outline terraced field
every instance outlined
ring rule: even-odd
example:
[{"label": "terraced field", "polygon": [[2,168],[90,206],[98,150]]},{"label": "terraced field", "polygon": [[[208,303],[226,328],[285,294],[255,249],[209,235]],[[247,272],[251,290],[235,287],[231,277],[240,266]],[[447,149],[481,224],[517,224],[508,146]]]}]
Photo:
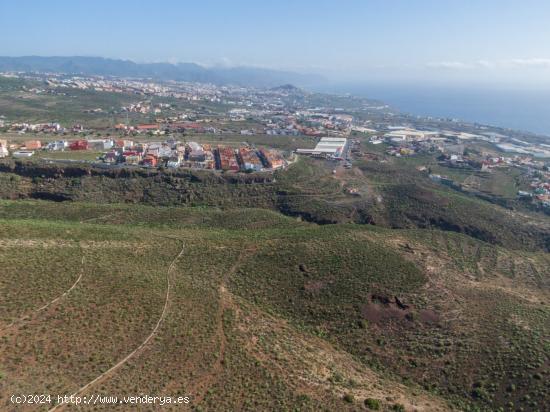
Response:
[{"label": "terraced field", "polygon": [[[118,396],[146,394],[190,397],[188,406],[164,406],[168,410],[362,410],[379,405],[380,410],[542,410],[549,401],[549,257],[543,252],[513,251],[459,234],[432,230],[405,229],[395,230],[361,225],[314,225],[267,210],[247,209],[224,211],[214,209],[33,201],[1,201],[0,210],[0,409],[13,410],[9,398],[12,393],[38,393]],[[54,404],[24,408],[20,410],[49,410]],[[120,404],[116,409],[135,410],[136,405]],[[112,410],[112,405],[94,405],[95,410]]]}]

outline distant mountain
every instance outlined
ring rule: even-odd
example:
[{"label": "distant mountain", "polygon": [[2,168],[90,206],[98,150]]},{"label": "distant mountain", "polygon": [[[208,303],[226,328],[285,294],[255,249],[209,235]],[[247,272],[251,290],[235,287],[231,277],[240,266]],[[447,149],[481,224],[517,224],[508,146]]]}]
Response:
[{"label": "distant mountain", "polygon": [[271,90],[275,91],[292,92],[299,92],[300,90],[299,88],[291,84],[285,84],[271,88]]},{"label": "distant mountain", "polygon": [[80,56],[58,57],[24,56],[20,57],[0,57],[0,71],[37,72],[51,72],[71,74],[148,78],[159,80],[171,80],[214,83],[215,84],[232,84],[245,86],[268,87],[289,83],[306,86],[322,82],[323,78],[317,75],[303,74],[293,72],[249,67],[214,67],[208,68],[192,63],[180,63],[176,64],[164,63],[148,63],[142,64],[127,60],[110,59],[98,57],[84,57]]}]

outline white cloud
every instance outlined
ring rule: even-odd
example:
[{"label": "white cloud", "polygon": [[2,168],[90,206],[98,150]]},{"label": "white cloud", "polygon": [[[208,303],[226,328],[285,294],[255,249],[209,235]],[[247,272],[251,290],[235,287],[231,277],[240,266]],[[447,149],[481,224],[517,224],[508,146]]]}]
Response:
[{"label": "white cloud", "polygon": [[473,65],[457,61],[443,61],[441,62],[430,62],[426,64],[427,67],[437,69],[460,70],[475,68],[474,67]]},{"label": "white cloud", "polygon": [[476,63],[477,67],[490,68],[492,68],[496,66],[496,63],[488,60],[478,60]]},{"label": "white cloud", "polygon": [[451,61],[430,62],[425,65],[426,67],[434,69],[457,70],[486,69],[503,69],[526,68],[530,67],[535,68],[550,68],[550,58],[528,58],[524,59],[514,58],[515,59],[493,60],[481,59],[473,62]]},{"label": "white cloud", "polygon": [[529,67],[533,67],[550,68],[550,59],[548,58],[531,58],[527,59],[513,59],[509,61],[510,64],[514,66]]}]

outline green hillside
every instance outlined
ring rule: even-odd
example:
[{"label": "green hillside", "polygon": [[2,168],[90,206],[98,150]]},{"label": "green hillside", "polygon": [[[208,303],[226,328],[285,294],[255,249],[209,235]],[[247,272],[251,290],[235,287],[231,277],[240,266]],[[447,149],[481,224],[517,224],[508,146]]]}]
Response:
[{"label": "green hillside", "polygon": [[0,299],[0,389],[3,406],[9,407],[8,394],[26,392],[134,395],[138,393],[190,396],[193,410],[364,410],[364,401],[381,404],[382,410],[482,410],[511,409],[540,410],[549,401],[548,376],[548,275],[549,259],[546,253],[512,251],[462,235],[430,230],[394,230],[362,225],[315,225],[261,209],[224,210],[133,205],[27,201],[1,201],[0,206],[0,260],[3,270]]},{"label": "green hillside", "polygon": [[[515,211],[433,182],[424,174],[397,164],[367,163],[348,171],[333,172],[333,164],[303,158],[286,170],[271,174],[219,174],[206,171],[122,169],[114,170],[97,169],[87,165],[62,166],[36,162],[32,163],[3,161],[0,167],[0,198],[62,200],[97,203],[127,203],[172,206],[214,207],[223,209],[258,208],[275,211],[310,222],[322,224],[347,223],[361,223],[393,228],[433,228],[462,233],[490,243],[514,249],[550,251],[550,223],[543,214],[524,211]],[[349,194],[349,188],[358,189],[359,196]]]}]

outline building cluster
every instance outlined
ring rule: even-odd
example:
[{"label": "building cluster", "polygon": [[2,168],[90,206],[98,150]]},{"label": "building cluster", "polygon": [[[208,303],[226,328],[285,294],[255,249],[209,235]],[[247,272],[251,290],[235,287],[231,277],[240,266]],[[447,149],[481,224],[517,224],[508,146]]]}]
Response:
[{"label": "building cluster", "polygon": [[[517,192],[517,196],[522,199],[529,199],[535,203],[539,203],[543,208],[550,208],[550,164],[543,161],[532,156],[521,155],[517,155],[509,157],[503,156],[485,156],[480,159],[466,155],[448,155],[442,154],[439,158],[441,164],[453,168],[466,168],[483,172],[490,173],[496,169],[503,168],[507,169],[514,168],[521,170],[523,176],[527,177],[527,182],[525,187]],[[434,174],[428,176],[434,181],[453,186],[465,186],[456,183],[452,178],[444,175]],[[426,166],[421,166],[418,170],[427,170]]]},{"label": "building cluster", "polygon": [[287,163],[280,151],[243,146],[237,148],[221,145],[201,144],[192,141],[185,143],[170,138],[163,142],[138,142],[128,139],[105,138],[97,139],[55,140],[44,144],[39,140],[29,140],[19,144],[8,144],[7,140],[0,140],[0,157],[9,157],[20,158],[31,157],[38,151],[48,152],[65,151],[91,151],[99,153],[98,160],[104,163],[112,165],[124,165],[154,167],[186,168],[231,171],[271,171],[285,167]]},{"label": "building cluster", "polygon": [[151,167],[161,167],[203,169],[227,171],[270,171],[285,167],[286,163],[281,153],[275,150],[257,149],[248,146],[236,148],[222,145],[200,144],[196,142],[190,142],[184,143],[171,139],[164,142],[138,143],[127,140],[119,140],[115,142],[114,148],[100,157],[104,162],[116,164],[141,165]]},{"label": "building cluster", "polygon": [[[351,131],[352,117],[343,115],[335,115],[319,112],[309,112],[297,113],[291,110],[259,110],[244,108],[231,109],[225,114],[218,114],[214,117],[210,114],[200,114],[196,112],[182,113],[174,112],[172,116],[158,117],[155,123],[133,126],[117,125],[116,128],[130,134],[147,132],[156,135],[175,132],[221,134],[260,135],[265,134],[275,136],[311,136],[316,137],[325,136],[329,133],[336,137],[347,137]],[[149,113],[148,107],[137,107],[144,113]],[[240,127],[239,122],[250,122],[246,127]]]},{"label": "building cluster", "polygon": [[350,135],[353,119],[352,115],[328,113],[323,109],[310,109],[293,112],[283,113],[266,113],[258,119],[263,123],[263,128],[262,132],[269,135],[301,135],[318,137],[327,135],[329,133],[333,136],[345,137]]},{"label": "building cluster", "polygon": [[181,119],[177,118],[169,121],[158,119],[159,121],[155,123],[147,123],[130,126],[122,123],[114,125],[114,130],[122,133],[126,135],[133,135],[146,134],[154,136],[159,136],[174,133],[198,134],[202,133],[217,134],[217,129],[204,122],[181,121]]},{"label": "building cluster", "polygon": [[521,198],[528,198],[535,202],[540,203],[542,207],[550,209],[550,166],[546,165],[541,168],[539,163],[538,165],[530,165],[527,170],[527,175],[530,181],[528,189],[518,191],[518,196]]},{"label": "building cluster", "polygon": [[77,151],[82,150],[103,151],[108,150],[114,147],[114,141],[111,139],[87,139],[65,140],[56,140],[43,143],[39,140],[33,139],[25,141],[21,143],[13,143],[9,144],[5,138],[0,141],[0,158],[11,156],[15,158],[19,158],[32,157],[36,151],[58,152],[61,151]]},{"label": "building cluster", "polygon": [[160,114],[164,110],[168,110],[172,109],[172,105],[165,103],[160,103],[152,104],[151,102],[143,101],[138,102],[130,104],[126,106],[121,106],[121,112],[135,113],[146,114],[156,114],[154,115]]},{"label": "building cluster", "polygon": [[33,124],[29,123],[14,123],[9,126],[9,131],[24,133],[29,132],[55,133],[59,133],[67,130],[58,123],[37,123]]},{"label": "building cluster", "polygon": [[465,131],[457,125],[456,130],[434,127],[427,129],[416,128],[410,125],[395,125],[390,122],[374,124],[369,121],[362,124],[358,122],[352,128],[353,135],[360,133],[367,136],[370,144],[377,145],[385,143],[385,153],[392,156],[408,156],[427,151],[438,151],[445,154],[453,155],[451,160],[459,162],[466,143],[481,142],[493,145],[499,151],[510,153],[527,155],[540,158],[550,157],[550,145],[529,143],[513,137],[479,128],[481,130],[472,130],[467,127]]},{"label": "building cluster", "polygon": [[175,98],[190,101],[198,101],[219,102],[228,94],[241,88],[231,86],[221,87],[209,84],[186,82],[165,82],[161,84],[148,80],[116,78],[99,76],[67,76],[62,74],[48,73],[44,74],[36,73],[29,74],[17,73],[2,73],[4,77],[22,78],[44,81],[45,87],[37,87],[27,90],[38,95],[52,91],[56,94],[64,94],[63,90],[77,89],[116,93],[133,94],[141,96],[151,96]]},{"label": "building cluster", "polygon": [[451,131],[433,130],[422,130],[409,127],[395,126],[387,126],[383,132],[370,138],[370,143],[375,144],[387,143],[386,153],[396,157],[413,155],[420,152],[427,151],[438,151],[448,155],[450,160],[454,161],[459,161],[463,151],[461,144],[463,140],[475,138],[467,133],[455,133]]}]

